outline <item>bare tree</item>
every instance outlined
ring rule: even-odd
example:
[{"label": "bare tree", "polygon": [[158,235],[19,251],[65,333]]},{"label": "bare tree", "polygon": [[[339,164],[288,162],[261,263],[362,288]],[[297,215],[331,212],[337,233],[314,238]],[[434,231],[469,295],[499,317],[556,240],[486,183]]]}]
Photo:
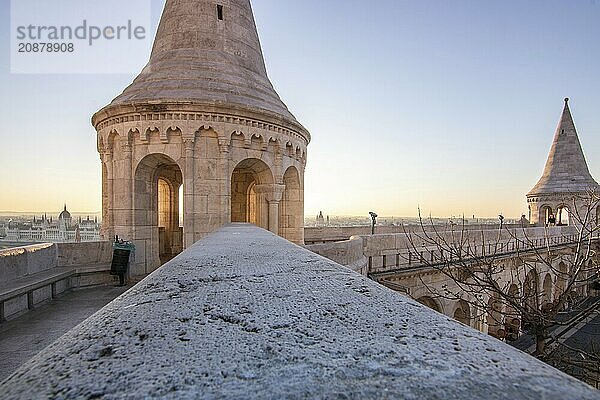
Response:
[{"label": "bare tree", "polygon": [[523,225],[519,228],[503,226],[491,231],[468,231],[465,219],[448,229],[436,228],[431,217],[423,219],[419,211],[420,230],[404,230],[412,252],[419,255],[419,265],[433,269],[447,277],[446,284],[436,287],[421,280],[433,296],[465,304],[457,310],[457,318],[485,319],[490,334],[500,339],[515,340],[525,332],[533,341],[531,353],[543,360],[552,360],[556,366],[561,355],[572,354],[561,361],[576,360],[576,370],[585,373],[597,370],[598,353],[592,354],[565,347],[559,337],[566,329],[600,307],[599,301],[588,296],[590,290],[599,280],[598,214],[600,199],[593,191],[586,196],[574,197],[569,211],[569,227],[532,228]]}]

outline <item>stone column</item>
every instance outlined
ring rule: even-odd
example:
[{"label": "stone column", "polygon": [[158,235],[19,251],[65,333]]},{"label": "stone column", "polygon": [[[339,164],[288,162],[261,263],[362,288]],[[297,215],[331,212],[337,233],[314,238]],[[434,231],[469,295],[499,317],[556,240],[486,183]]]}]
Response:
[{"label": "stone column", "polygon": [[134,213],[133,200],[134,188],[132,167],[132,146],[129,138],[128,138],[123,146],[124,160],[124,177],[125,185],[128,189],[125,197],[124,198],[125,203],[123,205],[125,211],[127,215],[127,219],[121,224],[126,226],[126,230],[125,234],[127,240],[133,240],[134,220]]},{"label": "stone column", "polygon": [[260,213],[261,225],[263,227],[268,227],[268,230],[277,235],[279,234],[279,207],[285,187],[284,185],[274,184],[270,184],[268,185],[256,185],[255,190],[258,195],[261,202],[264,200],[269,205],[266,214],[262,209]]},{"label": "stone column", "polygon": [[194,188],[195,178],[194,174],[195,164],[194,154],[195,138],[191,138],[187,139],[184,139],[184,147],[185,167],[183,183],[184,181],[184,217],[184,249],[190,247],[195,241],[195,234],[194,232],[195,226],[194,222],[195,218],[194,195]]},{"label": "stone column", "polygon": [[219,198],[221,211],[219,214],[220,220],[220,225],[224,225],[231,222],[231,184],[230,159],[230,143],[228,139],[219,137],[218,139],[219,153],[219,166],[222,176],[220,199]]},{"label": "stone column", "polygon": [[102,155],[102,160],[106,169],[106,195],[102,202],[106,201],[106,204],[102,205],[103,212],[102,229],[102,235],[104,239],[112,241],[114,234],[113,207],[114,200],[113,191],[113,157],[112,152],[105,150]]}]

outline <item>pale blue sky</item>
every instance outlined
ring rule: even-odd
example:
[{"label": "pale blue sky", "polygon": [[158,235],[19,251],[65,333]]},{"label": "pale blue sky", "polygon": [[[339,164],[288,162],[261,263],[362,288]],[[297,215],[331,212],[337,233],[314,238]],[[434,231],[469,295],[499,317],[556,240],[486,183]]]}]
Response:
[{"label": "pale blue sky", "polygon": [[[512,218],[526,211],[525,195],[540,177],[564,99],[568,97],[592,175],[600,177],[600,98],[599,64],[600,2],[590,0],[498,1],[385,0],[368,2],[353,0],[253,0],[253,5],[270,77],[282,99],[313,135],[306,174],[306,213],[311,216],[321,210],[327,214],[365,214],[372,208],[381,215],[414,216],[418,207],[437,216],[465,215],[493,216],[500,212]],[[3,0],[0,6],[0,119],[0,210],[29,211],[58,211],[66,201],[75,212],[100,210],[100,168],[90,116],[128,86],[135,75],[10,75],[9,5]],[[164,2],[153,0],[154,19],[157,23]],[[148,58],[138,60],[140,70]]]}]

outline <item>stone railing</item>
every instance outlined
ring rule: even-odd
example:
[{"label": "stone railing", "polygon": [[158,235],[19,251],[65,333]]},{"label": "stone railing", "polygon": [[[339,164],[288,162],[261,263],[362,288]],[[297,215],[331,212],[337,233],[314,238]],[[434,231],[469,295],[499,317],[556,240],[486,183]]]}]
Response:
[{"label": "stone railing", "polygon": [[47,243],[14,248],[4,250],[0,250],[0,283],[4,283],[53,268],[57,265],[58,256],[57,245]]},{"label": "stone railing", "polygon": [[[347,240],[353,236],[365,236],[371,234],[371,225],[362,225],[360,226],[345,226],[341,227],[337,226],[304,227],[305,242],[307,245],[327,243]],[[460,229],[461,226],[448,224],[431,226],[425,221],[424,226],[414,225],[400,226],[402,225],[377,225],[375,233],[378,235],[385,234],[400,234],[406,232],[418,232],[423,230],[430,231],[434,230],[443,231]],[[482,224],[465,224],[464,229],[470,231],[493,230],[498,225]],[[505,224],[505,228],[518,229],[522,226],[518,224]]]},{"label": "stone railing", "polygon": [[76,269],[77,275],[73,282],[74,287],[81,287],[114,282],[115,278],[109,275],[112,258],[112,243],[107,241],[99,242],[63,243],[57,244],[58,250],[58,254],[57,267],[71,267]]},{"label": "stone railing", "polygon": [[352,237],[348,240],[337,242],[317,244],[308,245],[304,246],[311,251],[327,258],[340,264],[348,267],[354,271],[366,276],[368,272],[367,267],[368,266],[367,259],[364,255],[363,248],[363,239],[360,237]]},{"label": "stone railing", "polygon": [[30,360],[0,385],[0,397],[13,399],[56,398],[362,398],[510,399],[531,398],[558,399],[599,399],[600,393],[586,385],[495,339],[478,332],[433,311],[340,265],[255,227],[241,224],[228,226],[210,235],[165,265]]},{"label": "stone railing", "polygon": [[[416,232],[409,234],[403,234],[375,235],[363,236],[364,244],[364,254],[368,261],[369,273],[375,273],[396,270],[416,268],[423,265],[428,265],[450,261],[454,258],[466,259],[487,256],[496,256],[509,255],[535,249],[541,249],[547,246],[556,246],[575,242],[578,238],[576,230],[572,227],[553,227],[548,229],[540,228],[535,228],[504,230],[470,231],[462,232],[458,231],[450,232]],[[434,245],[431,240],[436,242],[442,246]],[[453,252],[448,251],[452,246]]]},{"label": "stone railing", "polygon": [[38,304],[54,298],[58,294],[73,288],[109,283],[114,282],[115,278],[109,274],[112,257],[112,244],[108,242],[90,242],[88,243],[63,243],[55,244],[47,243],[0,250],[0,320],[14,318],[31,309]]},{"label": "stone railing", "polygon": [[46,243],[13,248],[0,251],[0,283],[7,282],[30,275],[49,270],[56,267],[71,267],[77,271],[77,280],[72,280],[75,287],[106,283],[114,281],[109,275],[112,253],[112,244],[108,242],[86,242],[84,243]]}]

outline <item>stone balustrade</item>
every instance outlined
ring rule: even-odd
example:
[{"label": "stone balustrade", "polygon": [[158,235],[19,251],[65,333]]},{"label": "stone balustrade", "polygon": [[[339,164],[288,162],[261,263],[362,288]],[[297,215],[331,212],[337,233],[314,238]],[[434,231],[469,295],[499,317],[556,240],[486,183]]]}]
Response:
[{"label": "stone balustrade", "polygon": [[[14,318],[31,309],[36,305],[51,299],[61,293],[73,288],[114,282],[114,277],[109,275],[112,256],[112,244],[108,242],[89,242],[85,243],[61,243],[55,244],[47,243],[0,250],[0,320]],[[68,276],[64,276],[66,271],[72,271]]]},{"label": "stone balustrade", "polygon": [[304,246],[309,250],[323,256],[340,264],[348,267],[354,271],[366,276],[368,272],[368,261],[363,252],[363,239],[360,237],[353,237],[348,240],[330,243],[325,243],[308,245]]},{"label": "stone balustrade", "polygon": [[[305,245],[310,250],[359,272],[367,270],[371,273],[377,273],[395,270],[414,268],[426,264],[444,261],[453,257],[450,253],[442,254],[439,247],[432,244],[430,238],[435,239],[439,242],[456,243],[463,241],[462,251],[476,256],[509,254],[528,249],[566,244],[577,240],[577,230],[571,226],[543,228],[537,227],[524,228],[513,226],[501,231],[497,229],[464,229],[455,226],[453,231],[442,227],[437,231],[412,229],[406,232],[370,235],[366,234],[354,237],[350,240],[346,240]],[[340,237],[346,236],[342,232],[342,227],[330,232],[318,231],[326,237],[333,237],[333,232]],[[309,237],[316,243],[317,231],[312,231]],[[358,238],[362,238],[362,250],[359,250]],[[355,232],[354,228],[348,232]]]},{"label": "stone balustrade", "polygon": [[[360,226],[328,226],[304,227],[304,240],[307,245],[328,243],[348,240],[351,236],[366,236],[371,234],[371,225],[362,225]],[[426,221],[424,221],[424,226],[416,225],[377,225],[375,233],[379,235],[384,234],[401,234],[407,232],[419,232],[423,230],[428,231],[436,230],[443,231],[461,229],[461,226],[456,224],[431,225]],[[463,229],[471,231],[493,230],[496,226],[488,224],[465,224]],[[515,229],[521,229],[521,224],[504,224],[504,228]]]},{"label": "stone balustrade", "polygon": [[600,392],[487,335],[478,332],[429,309],[342,266],[258,228],[236,223],[221,229],[197,243],[58,340],[27,363],[0,385],[0,397],[15,399],[46,398],[305,398],[516,399],[533,398],[556,399],[600,399]]},{"label": "stone balustrade", "polygon": [[58,254],[57,245],[47,243],[45,244],[40,244],[0,250],[0,284],[4,283],[53,268],[57,265]]}]

